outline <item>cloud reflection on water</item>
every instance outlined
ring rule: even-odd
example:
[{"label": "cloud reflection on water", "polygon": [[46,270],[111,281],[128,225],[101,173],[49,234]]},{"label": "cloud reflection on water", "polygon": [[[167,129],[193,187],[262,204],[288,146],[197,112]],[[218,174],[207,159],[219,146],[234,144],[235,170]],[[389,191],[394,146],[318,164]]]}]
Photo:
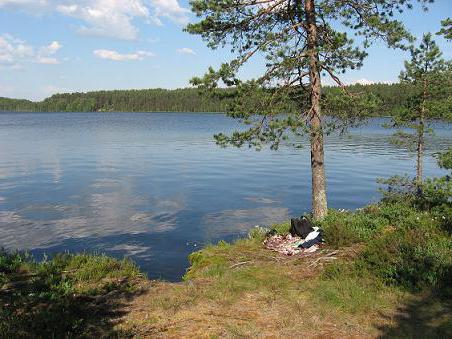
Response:
[{"label": "cloud reflection on water", "polygon": [[[131,256],[154,277],[174,278],[183,272],[187,264],[186,255],[206,242],[232,238],[245,233],[256,224],[266,225],[287,220],[290,215],[299,214],[310,209],[310,186],[309,149],[282,148],[277,152],[266,150],[256,152],[246,149],[219,149],[211,138],[214,133],[234,131],[238,123],[218,114],[69,113],[33,114],[20,113],[2,114],[0,123],[0,246],[32,249],[39,254],[63,251],[99,251],[118,256]],[[330,206],[341,208],[356,208],[378,196],[375,181],[377,177],[414,172],[414,156],[388,143],[388,131],[380,127],[382,120],[377,119],[343,139],[334,134],[325,138]],[[444,126],[429,144],[425,165],[426,175],[442,174],[431,155],[432,151],[452,145],[450,127]]]},{"label": "cloud reflection on water", "polygon": [[[172,199],[168,198],[162,199],[137,196],[133,190],[117,187],[117,191],[101,193],[91,193],[80,198],[79,205],[64,205],[34,204],[18,211],[0,211],[0,237],[2,246],[9,248],[25,248],[29,249],[50,247],[66,239],[75,238],[80,239],[92,237],[105,237],[120,234],[160,233],[172,230],[177,226],[177,215],[186,208],[184,201],[179,197]],[[147,208],[149,212],[142,212]],[[35,216],[41,216],[38,220]]]},{"label": "cloud reflection on water", "polygon": [[206,236],[209,238],[215,238],[222,235],[239,234],[247,233],[251,226],[255,225],[268,226],[277,223],[283,222],[289,219],[289,212],[288,208],[280,207],[258,207],[260,208],[248,209],[224,210],[220,212],[206,214],[202,219],[201,223]]}]

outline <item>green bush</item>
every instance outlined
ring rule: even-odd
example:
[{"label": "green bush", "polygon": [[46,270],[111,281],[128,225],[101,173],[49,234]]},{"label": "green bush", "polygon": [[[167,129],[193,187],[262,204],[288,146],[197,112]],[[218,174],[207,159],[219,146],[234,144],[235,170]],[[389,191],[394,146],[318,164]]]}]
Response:
[{"label": "green bush", "polygon": [[437,159],[438,157],[438,164],[441,168],[448,169],[452,169],[452,148],[449,148],[448,150],[442,153],[438,154]]},{"label": "green bush", "polygon": [[324,239],[330,247],[338,248],[351,245],[360,241],[359,236],[354,232],[355,231],[346,225],[347,224],[337,222],[339,223],[333,223],[324,228]]},{"label": "green bush", "polygon": [[323,230],[326,243],[330,246],[337,248],[351,245],[355,243],[368,241],[373,238],[376,234],[380,233],[387,228],[397,224],[413,211],[411,208],[403,204],[387,204],[381,203],[379,204],[371,205],[363,209],[353,212],[331,210],[328,215],[319,225]]},{"label": "green bush", "polygon": [[385,179],[377,179],[377,183],[378,183],[384,186],[378,190],[382,195],[382,202],[389,203],[397,203],[408,204],[413,205],[416,198],[416,194],[418,193],[418,185],[415,180],[415,179],[408,176],[407,175],[403,176],[396,175]]},{"label": "green bush", "polygon": [[[113,290],[117,292],[133,292],[132,281],[142,275],[134,264],[127,260],[120,261],[105,256],[83,254],[79,255],[61,254],[42,262],[36,262],[28,255],[24,253],[10,253],[1,250],[0,255],[0,304],[0,338],[33,337],[94,337],[97,331],[106,331],[105,337],[114,332],[107,320],[110,312],[114,311],[115,307],[114,296],[107,294]],[[103,303],[92,303],[98,298],[108,296],[108,313]]]},{"label": "green bush", "polygon": [[427,287],[437,286],[450,276],[450,271],[452,267],[452,238],[439,227],[439,223],[433,220],[430,215],[426,214],[422,216],[409,216],[402,225],[390,232],[385,233],[369,242],[367,247],[356,264],[367,269],[383,279],[387,284],[398,285],[417,290]]},{"label": "green bush", "polygon": [[452,202],[452,180],[450,176],[446,176],[439,178],[427,179],[424,183],[422,187],[422,195],[418,197],[417,202],[418,206],[424,210],[431,209],[437,207],[447,206],[451,206]]},{"label": "green bush", "polygon": [[14,252],[10,253],[4,249],[0,249],[0,273],[10,273],[18,270],[21,266],[30,262],[31,260],[31,255],[26,252]]},{"label": "green bush", "polygon": [[[393,199],[386,199],[379,203],[354,212],[338,211],[330,211],[328,216],[319,225],[324,229],[324,237],[328,245],[337,248],[360,242],[364,244],[364,251],[355,262],[353,270],[366,277],[369,273],[389,285],[396,285],[415,290],[451,283],[452,269],[452,239],[450,234],[452,215],[452,207],[441,190],[429,187],[422,196],[416,197],[416,203],[411,199],[396,198],[392,194]],[[338,276],[350,276],[350,268],[338,267],[333,265],[325,271],[325,277],[336,280]],[[426,181],[426,186],[432,182]],[[419,202],[424,198],[424,204]]]}]

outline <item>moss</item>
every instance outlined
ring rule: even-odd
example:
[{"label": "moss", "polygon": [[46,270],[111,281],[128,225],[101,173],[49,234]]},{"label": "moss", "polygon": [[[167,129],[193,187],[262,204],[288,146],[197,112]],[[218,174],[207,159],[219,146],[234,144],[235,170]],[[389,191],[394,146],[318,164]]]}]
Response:
[{"label": "moss", "polygon": [[222,241],[215,245],[209,245],[197,252],[192,253],[189,257],[190,267],[184,276],[184,280],[189,280],[202,277],[206,278],[215,277],[220,277],[228,270],[229,266],[237,262],[241,262],[254,259],[255,254],[261,250],[261,239],[258,237],[248,237],[248,238],[236,240],[235,242],[229,243]]}]

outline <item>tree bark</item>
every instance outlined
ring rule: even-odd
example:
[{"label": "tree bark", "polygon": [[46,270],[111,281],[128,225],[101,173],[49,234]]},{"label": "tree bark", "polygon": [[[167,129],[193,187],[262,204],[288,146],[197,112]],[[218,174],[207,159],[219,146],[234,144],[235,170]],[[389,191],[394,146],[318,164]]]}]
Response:
[{"label": "tree bark", "polygon": [[423,163],[424,145],[425,123],[425,110],[426,110],[425,106],[427,98],[427,85],[428,85],[426,80],[424,80],[423,100],[421,105],[419,121],[418,132],[417,158],[416,175],[416,182],[418,189],[418,193],[422,193],[423,173]]},{"label": "tree bark", "polygon": [[305,13],[307,32],[307,44],[309,59],[309,73],[311,89],[310,100],[311,106],[309,115],[310,123],[311,159],[312,183],[312,207],[313,219],[318,220],[323,219],[327,214],[326,181],[325,176],[324,153],[324,145],[320,99],[321,101],[321,83],[319,67],[319,58],[317,48],[317,29],[315,7],[314,0],[305,0]]},{"label": "tree bark", "polygon": [[422,185],[423,179],[423,165],[424,143],[424,121],[423,114],[421,114],[420,122],[419,126],[418,135],[417,156],[417,166],[416,177],[416,181],[419,187]]}]

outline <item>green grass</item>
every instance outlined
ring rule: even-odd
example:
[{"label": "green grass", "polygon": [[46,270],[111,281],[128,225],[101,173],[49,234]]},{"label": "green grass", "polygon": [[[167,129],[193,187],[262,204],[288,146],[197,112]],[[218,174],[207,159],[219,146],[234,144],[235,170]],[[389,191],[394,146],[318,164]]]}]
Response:
[{"label": "green grass", "polygon": [[384,284],[383,280],[376,277],[368,271],[358,269],[353,263],[340,261],[329,265],[318,280],[314,296],[317,303],[328,305],[346,313],[355,314],[365,312],[380,311],[390,306],[399,296],[399,291]]},{"label": "green grass", "polygon": [[[42,262],[35,262],[29,255],[22,253],[8,253],[2,250],[0,257],[1,287],[0,294],[0,337],[28,337],[38,334],[43,337],[88,336],[99,334],[106,335],[111,335],[116,332],[110,323],[109,319],[120,306],[119,294],[133,294],[136,281],[144,277],[132,262],[125,260],[119,261],[103,255],[91,255],[85,254],[75,255],[63,254]],[[113,291],[115,295],[109,293]]]},{"label": "green grass", "polygon": [[[156,328],[166,331],[172,323],[180,322],[194,331],[199,330],[201,324],[190,320],[199,318],[201,314],[217,314],[219,322],[208,331],[214,336],[220,334],[257,336],[262,326],[271,320],[269,334],[278,337],[308,328],[320,331],[323,321],[338,327],[343,335],[359,335],[363,329],[393,336],[420,335],[448,336],[452,327],[450,298],[452,294],[452,239],[450,232],[451,208],[442,200],[440,207],[421,208],[410,200],[384,201],[353,212],[330,210],[327,218],[317,224],[324,230],[327,246],[324,253],[337,251],[337,260],[325,262],[323,266],[309,268],[314,259],[282,256],[263,248],[262,243],[268,230],[255,227],[246,238],[229,243],[223,241],[207,246],[189,256],[190,267],[184,277],[184,282],[177,284],[157,283],[156,291],[151,287],[145,302],[137,308],[145,310],[145,318],[141,313],[133,319],[135,329]],[[114,259],[101,255],[58,255],[49,260],[38,263],[25,253],[9,253],[2,251],[0,257],[0,337],[30,336],[36,334],[46,337],[83,336],[129,336],[135,333],[119,329],[112,321],[124,309],[124,296],[134,297],[141,293],[138,287],[141,283],[150,284],[131,261]],[[416,330],[411,332],[403,317],[397,319],[398,312],[417,319]],[[279,234],[287,234],[290,224],[284,223],[271,227]],[[236,312],[251,312],[245,323],[235,321]],[[298,322],[291,314],[297,314],[304,318],[304,323]],[[395,319],[392,325],[387,325],[387,319]],[[351,329],[361,328],[357,333]]]},{"label": "green grass", "polygon": [[[330,210],[327,218],[318,224],[324,231],[328,247],[341,250],[346,247],[358,244],[362,251],[353,258],[339,260],[327,266],[324,272],[316,278],[303,281],[303,290],[294,278],[294,271],[301,268],[297,266],[279,266],[277,262],[269,261],[269,253],[261,250],[265,231],[254,228],[247,239],[242,239],[231,244],[222,242],[216,245],[211,245],[190,256],[191,266],[185,277],[186,280],[208,279],[211,283],[205,294],[214,299],[218,298],[230,302],[239,299],[245,294],[257,291],[265,297],[275,297],[296,304],[299,297],[306,298],[306,294],[315,301],[316,307],[322,310],[334,310],[343,314],[358,314],[384,311],[394,306],[404,294],[430,290],[440,291],[449,295],[452,267],[452,239],[443,222],[444,218],[437,218],[435,212],[419,209],[412,205],[400,202],[381,202],[353,212]],[[271,227],[281,234],[288,233],[288,223]]]}]

